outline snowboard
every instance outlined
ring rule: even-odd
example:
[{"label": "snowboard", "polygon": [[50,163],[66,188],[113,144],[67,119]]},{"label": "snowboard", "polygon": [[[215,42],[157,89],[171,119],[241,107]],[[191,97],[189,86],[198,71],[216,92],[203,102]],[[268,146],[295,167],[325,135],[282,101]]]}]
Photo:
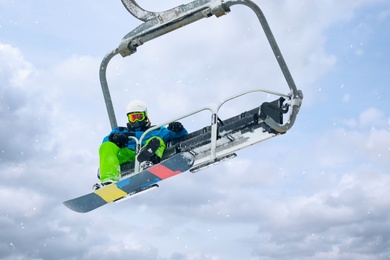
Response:
[{"label": "snowboard", "polygon": [[160,181],[171,177],[186,171],[190,169],[194,163],[194,155],[188,152],[184,152],[175,155],[149,168],[129,177],[123,179],[117,182],[103,187],[88,194],[72,199],[63,202],[64,205],[75,212],[84,213],[91,211],[111,202],[117,201],[126,197],[146,190],[150,188],[158,186],[156,183]]}]

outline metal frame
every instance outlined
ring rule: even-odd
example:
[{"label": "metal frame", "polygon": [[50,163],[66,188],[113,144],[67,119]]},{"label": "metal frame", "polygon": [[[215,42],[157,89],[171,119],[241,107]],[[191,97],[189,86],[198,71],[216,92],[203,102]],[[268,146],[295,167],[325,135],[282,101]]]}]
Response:
[{"label": "metal frame", "polygon": [[[227,100],[220,104],[216,111],[210,108],[203,108],[201,109],[171,121],[170,122],[182,119],[204,110],[210,110],[212,114],[212,120],[211,127],[212,131],[211,140],[210,158],[205,160],[214,161],[218,155],[217,150],[217,138],[218,126],[217,121],[219,108],[226,102],[246,94],[258,91],[265,92],[277,95],[282,96],[289,100],[291,109],[289,118],[286,123],[282,125],[276,122],[271,118],[268,117],[263,121],[278,133],[286,133],[293,125],[300,108],[303,97],[302,91],[298,90],[266,19],[260,8],[253,2],[249,0],[198,0],[161,12],[153,12],[145,10],[138,5],[135,0],[121,0],[125,8],[136,18],[142,21],[143,23],[124,36],[118,47],[107,54],[103,59],[101,63],[99,75],[102,89],[111,126],[113,128],[117,127],[117,122],[107,81],[106,73],[108,64],[113,57],[119,54],[123,57],[129,56],[135,53],[138,47],[151,40],[201,19],[213,16],[219,17],[228,14],[231,10],[230,8],[235,5],[243,5],[249,7],[256,15],[260,23],[286,81],[290,91],[287,95],[265,90],[254,90],[245,92],[237,95]],[[167,122],[149,130],[152,130],[169,123]],[[137,143],[138,150],[143,137]],[[139,166],[136,161],[136,170]],[[251,144],[260,141],[257,140]]]}]

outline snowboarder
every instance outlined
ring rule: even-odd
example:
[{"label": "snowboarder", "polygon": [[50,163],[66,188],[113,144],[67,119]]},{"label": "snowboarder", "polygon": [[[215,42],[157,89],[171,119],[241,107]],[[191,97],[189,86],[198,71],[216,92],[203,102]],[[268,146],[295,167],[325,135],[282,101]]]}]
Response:
[{"label": "snowboarder", "polygon": [[[128,120],[127,127],[117,127],[113,129],[109,135],[105,137],[99,149],[100,163],[100,167],[99,172],[102,185],[106,185],[120,180],[120,165],[124,163],[134,161],[136,156],[136,145],[134,140],[128,137],[131,136],[139,139],[145,131],[151,127],[151,122],[148,117],[147,106],[142,101],[134,100],[127,105],[127,114]],[[144,162],[148,165],[156,164],[160,162],[166,147],[165,143],[184,136],[188,134],[187,130],[183,126],[180,122],[172,122],[166,127],[161,127],[147,133],[142,142],[142,147],[138,155],[137,160],[142,163]],[[98,184],[94,189],[101,188]]]}]

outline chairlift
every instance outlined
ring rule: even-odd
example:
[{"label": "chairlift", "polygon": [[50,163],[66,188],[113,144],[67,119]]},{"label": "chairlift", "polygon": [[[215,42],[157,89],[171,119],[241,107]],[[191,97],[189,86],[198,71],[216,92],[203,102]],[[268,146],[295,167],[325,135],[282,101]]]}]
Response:
[{"label": "chairlift", "polygon": [[[218,18],[231,12],[231,7],[235,5],[243,5],[249,7],[256,15],[287,83],[289,91],[285,94],[263,89],[255,89],[240,93],[224,101],[216,108],[205,107],[151,128],[142,136],[140,140],[136,140],[138,152],[141,147],[142,140],[148,132],[168,124],[194,115],[204,111],[210,111],[211,124],[191,133],[184,137],[170,142],[166,145],[166,149],[162,160],[166,159],[178,153],[189,152],[195,156],[195,162],[190,171],[195,172],[228,159],[236,157],[236,151],[280,135],[286,133],[294,124],[302,102],[303,94],[296,86],[281,52],[262,11],[255,3],[249,0],[198,0],[161,12],[151,12],[140,7],[135,0],[121,0],[125,8],[136,18],[144,22],[124,36],[118,47],[108,53],[103,59],[100,66],[100,81],[110,123],[112,128],[118,127],[117,122],[108,85],[106,72],[108,64],[114,56],[119,54],[123,57],[132,56],[145,43],[163,35],[202,19],[214,16]],[[261,105],[224,120],[219,117],[220,108],[228,102],[257,92],[268,93],[279,97],[275,100],[270,102],[259,102]],[[140,164],[136,161],[121,166],[122,177],[139,172]]]}]

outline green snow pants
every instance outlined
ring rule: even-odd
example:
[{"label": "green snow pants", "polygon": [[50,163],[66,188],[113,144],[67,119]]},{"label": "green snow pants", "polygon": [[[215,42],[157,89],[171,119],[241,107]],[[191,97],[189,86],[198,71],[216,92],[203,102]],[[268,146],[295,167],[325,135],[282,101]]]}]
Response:
[{"label": "green snow pants", "polygon": [[[135,160],[136,155],[135,151],[127,148],[120,148],[115,144],[111,142],[103,142],[99,149],[100,165],[99,171],[101,183],[110,182],[116,182],[120,180],[121,175],[120,171],[120,167],[123,163],[132,162]],[[162,157],[165,150],[166,146],[164,142],[161,138],[156,136],[157,137],[152,137],[147,140],[146,141],[145,145],[149,143],[153,138],[158,138],[160,141],[160,146],[155,153],[158,157]]]}]

